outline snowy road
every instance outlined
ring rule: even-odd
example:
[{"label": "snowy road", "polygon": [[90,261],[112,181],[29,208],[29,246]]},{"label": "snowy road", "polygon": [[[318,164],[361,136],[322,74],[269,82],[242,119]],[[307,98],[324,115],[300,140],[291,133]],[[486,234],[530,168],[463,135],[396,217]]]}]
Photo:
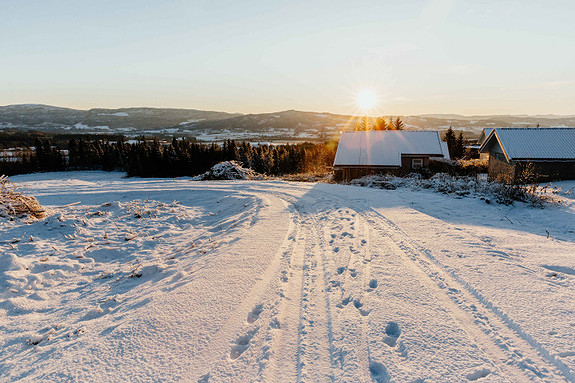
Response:
[{"label": "snowy road", "polygon": [[545,209],[513,208],[490,205],[474,199],[456,199],[426,191],[386,191],[347,186],[269,181],[251,182],[123,179],[113,174],[92,172],[43,174],[14,177],[15,181],[26,183],[39,201],[51,208],[52,217],[32,224],[5,222],[0,230],[2,242],[0,320],[0,380],[47,381],[136,381],[395,382],[519,382],[528,381],[575,382],[575,207],[568,195],[564,206]]}]

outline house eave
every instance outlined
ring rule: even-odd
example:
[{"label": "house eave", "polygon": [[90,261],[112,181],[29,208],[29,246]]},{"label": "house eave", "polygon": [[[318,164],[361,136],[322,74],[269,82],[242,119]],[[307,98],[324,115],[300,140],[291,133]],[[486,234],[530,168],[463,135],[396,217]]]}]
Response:
[{"label": "house eave", "polygon": [[510,161],[519,162],[575,162],[575,158],[511,158]]},{"label": "house eave", "polygon": [[334,168],[362,168],[383,169],[390,169],[399,168],[402,166],[400,165],[372,165],[342,164],[334,164]]}]

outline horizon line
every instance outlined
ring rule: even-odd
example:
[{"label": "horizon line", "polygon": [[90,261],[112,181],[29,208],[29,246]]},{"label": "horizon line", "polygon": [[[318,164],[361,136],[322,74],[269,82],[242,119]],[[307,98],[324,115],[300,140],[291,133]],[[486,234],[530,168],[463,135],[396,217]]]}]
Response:
[{"label": "horizon line", "polygon": [[[61,106],[39,103],[19,103],[15,104],[0,105],[0,108],[19,106],[40,106],[83,111],[88,111],[96,109],[112,110],[129,109],[161,109],[184,110],[191,110],[207,112],[248,115],[268,114],[290,112],[290,111],[306,113],[328,114],[335,115],[357,117],[365,117],[365,115],[357,114],[358,115],[350,114],[338,113],[323,111],[288,109],[268,112],[248,113],[238,111],[234,112],[206,109],[200,109],[189,107],[172,107],[142,106],[116,107],[113,108],[107,107],[78,108],[67,106]],[[469,114],[471,115],[456,113],[421,113],[417,114],[389,114],[367,115],[368,118],[373,118],[389,116],[390,117],[419,117],[442,116],[458,116],[470,118],[471,117],[519,117],[528,117],[532,118],[549,116],[564,117],[575,117],[575,114],[556,114],[552,113],[538,114],[528,114],[524,113],[512,114]]]}]

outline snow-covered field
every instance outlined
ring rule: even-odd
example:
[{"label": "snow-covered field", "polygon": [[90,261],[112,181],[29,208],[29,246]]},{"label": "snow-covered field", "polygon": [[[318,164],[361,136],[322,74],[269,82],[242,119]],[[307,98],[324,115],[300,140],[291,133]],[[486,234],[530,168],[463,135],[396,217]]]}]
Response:
[{"label": "snow-covered field", "polygon": [[49,382],[76,381],[297,382],[463,382],[575,381],[575,188],[575,182],[561,182],[563,205],[537,209],[496,205],[469,198],[458,199],[428,191],[400,189],[391,191],[339,185],[269,181],[191,181],[187,179],[124,179],[120,173],[81,172],[37,174],[13,177],[13,181],[25,185],[49,211],[49,218],[30,223],[4,220],[0,223],[0,381]]}]

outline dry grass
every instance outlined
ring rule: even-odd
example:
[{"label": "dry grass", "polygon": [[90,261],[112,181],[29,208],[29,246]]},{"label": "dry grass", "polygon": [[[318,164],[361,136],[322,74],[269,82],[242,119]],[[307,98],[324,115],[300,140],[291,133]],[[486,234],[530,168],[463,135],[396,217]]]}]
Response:
[{"label": "dry grass", "polygon": [[22,191],[22,190],[12,183],[7,176],[4,175],[0,177],[0,216],[9,217],[30,217],[38,219],[43,218],[46,216],[45,210],[39,203],[35,197],[26,195]]},{"label": "dry grass", "polygon": [[312,182],[329,183],[333,183],[333,172],[308,172],[306,173],[288,174],[280,176],[279,178],[284,181],[303,182]]}]

